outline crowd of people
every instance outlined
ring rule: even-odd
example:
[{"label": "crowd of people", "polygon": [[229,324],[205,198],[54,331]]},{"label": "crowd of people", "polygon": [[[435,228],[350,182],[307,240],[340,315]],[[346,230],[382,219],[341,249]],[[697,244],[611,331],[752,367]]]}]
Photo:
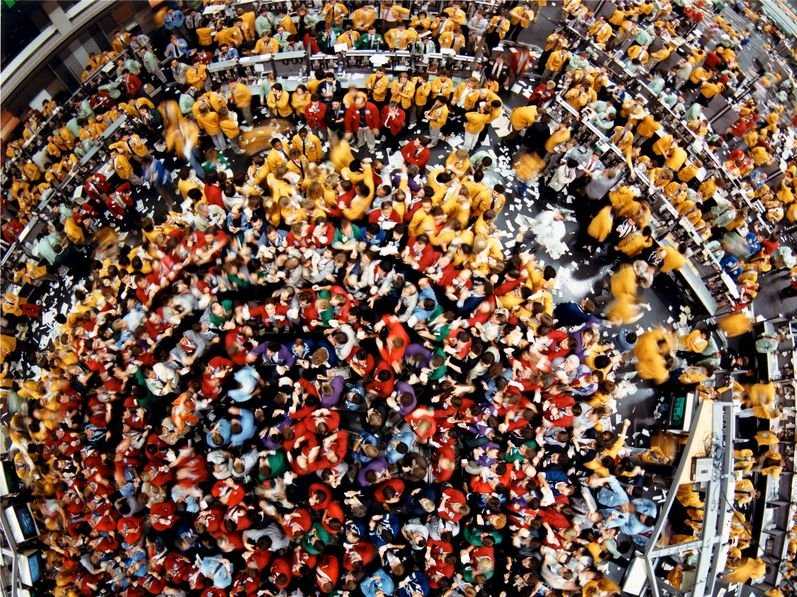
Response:
[{"label": "crowd of people", "polygon": [[[26,333],[42,316],[42,306],[10,291],[4,295],[0,352],[13,460],[40,526],[53,595],[174,595],[337,594],[388,595],[621,594],[609,563],[624,567],[646,543],[660,511],[648,488],[679,459],[679,438],[663,430],[632,444],[617,406],[634,379],[664,393],[696,388],[709,398],[714,370],[734,367],[717,342],[749,333],[753,322],[743,308],[756,297],[760,274],[794,270],[794,257],[727,187],[730,172],[764,204],[766,224],[795,221],[793,162],[774,187],[765,181],[785,132],[792,79],[774,81],[747,101],[729,132],[716,136],[702,110],[717,94],[731,96],[742,76],[733,51],[742,36],[718,15],[702,32],[704,44],[673,65],[676,41],[707,14],[685,2],[619,2],[607,17],[594,18],[588,2],[565,1],[561,26],[546,38],[530,94],[521,104],[505,85],[520,67],[483,78],[372,69],[361,86],[342,87],[334,72],[319,71],[295,87],[271,75],[260,95],[245,79],[216,84],[206,63],[280,51],[334,52],[337,44],[363,49],[449,49],[474,56],[493,55],[500,41],[516,41],[546,2],[502,4],[494,14],[464,3],[431,3],[412,13],[401,3],[316,2],[223,8],[207,16],[200,7],[161,7],[150,35],[119,33],[113,51],[88,68],[116,61],[115,73],[63,108],[49,103],[7,150],[13,181],[3,199],[15,203],[15,216],[3,222],[4,239],[17,236],[44,192],[62,182],[112,122],[127,121],[108,144],[109,170],[87,173],[81,204],[59,203],[46,232],[13,274],[18,285],[48,285],[63,266],[80,273],[69,309],[54,316],[49,348],[41,352]],[[683,328],[633,328],[646,313],[640,293],[658,277],[683,268],[694,249],[670,240],[654,217],[653,193],[663,195],[706,241],[716,242],[721,264],[743,292],[732,314]],[[584,50],[591,44],[618,53],[627,71],[643,74],[690,130],[729,160],[728,172],[712,171]],[[570,243],[612,269],[603,288],[581,301],[556,301],[559,259]],[[737,500],[741,506],[755,497],[742,473],[778,474],[783,463],[771,433],[756,431],[752,445],[737,446]],[[735,520],[727,580],[740,583],[763,578],[762,562],[746,556],[750,522]],[[669,542],[692,541],[699,532],[704,504],[696,486],[684,485]],[[731,388],[757,421],[778,418],[776,387],[751,381]],[[538,196],[548,207],[527,228],[501,242],[506,207]],[[608,164],[582,130],[585,119],[601,130],[623,158]],[[565,208],[576,211],[577,239],[566,243]],[[490,144],[511,150],[513,168],[502,169]],[[666,579],[679,588],[688,562],[676,561]],[[32,158],[25,145],[37,136],[46,140]],[[580,114],[568,117],[560,100]]]}]

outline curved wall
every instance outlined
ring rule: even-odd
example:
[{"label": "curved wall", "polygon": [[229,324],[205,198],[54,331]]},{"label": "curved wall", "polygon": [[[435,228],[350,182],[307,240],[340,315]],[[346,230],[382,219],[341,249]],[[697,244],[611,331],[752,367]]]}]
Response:
[{"label": "curved wall", "polygon": [[[50,19],[50,24],[12,60],[3,66],[0,78],[3,108],[21,112],[31,103],[36,107],[36,100],[44,88],[57,91],[76,86],[79,81],[79,74],[88,61],[90,53],[99,51],[108,44],[117,29],[140,25],[145,32],[151,28],[151,10],[148,4],[129,0],[111,2],[94,0],[82,0],[65,11],[57,2],[46,2],[43,6]],[[55,70],[48,67],[55,59],[61,68]]]}]

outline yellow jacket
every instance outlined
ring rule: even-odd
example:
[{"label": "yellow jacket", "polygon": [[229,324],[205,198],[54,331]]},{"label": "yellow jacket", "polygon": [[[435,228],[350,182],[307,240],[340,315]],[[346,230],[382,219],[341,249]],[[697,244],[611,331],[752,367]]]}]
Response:
[{"label": "yellow jacket", "polygon": [[271,112],[277,114],[281,117],[285,118],[292,114],[292,110],[289,103],[290,95],[287,91],[283,90],[280,94],[279,99],[277,96],[274,89],[269,91],[267,98],[267,105]]},{"label": "yellow jacket", "polygon": [[678,250],[671,246],[667,245],[663,245],[662,247],[665,253],[661,269],[662,272],[670,272],[681,268],[686,263],[686,259]]},{"label": "yellow jacket", "polygon": [[384,39],[389,48],[394,49],[406,50],[408,46],[418,40],[418,34],[414,29],[410,28],[405,29],[403,32],[397,28],[393,28],[385,32]]},{"label": "yellow jacket", "polygon": [[723,90],[723,85],[720,83],[715,83],[707,81],[701,85],[700,92],[706,99],[714,97]]},{"label": "yellow jacket", "polygon": [[213,42],[213,34],[214,30],[209,27],[200,27],[195,30],[199,46],[210,46]]},{"label": "yellow jacket", "polygon": [[517,177],[524,182],[530,181],[536,178],[544,167],[546,162],[535,153],[522,153],[517,159],[514,165],[514,169]]},{"label": "yellow jacket", "polygon": [[748,557],[728,565],[728,572],[725,577],[725,581],[731,584],[744,584],[754,580],[758,580],[764,577],[766,573],[766,563],[762,560]]},{"label": "yellow jacket", "polygon": [[616,8],[609,18],[609,23],[615,26],[620,26],[624,22],[631,11],[626,11]]},{"label": "yellow jacket", "polygon": [[390,86],[390,79],[386,74],[377,79],[377,73],[373,73],[368,77],[367,86],[371,92],[373,100],[380,103],[385,101],[387,92]]},{"label": "yellow jacket", "polygon": [[654,143],[652,147],[655,154],[662,156],[667,154],[673,143],[673,137],[669,134],[665,134],[656,141]]},{"label": "yellow jacket", "polygon": [[349,10],[343,2],[336,2],[327,2],[322,9],[322,14],[326,20],[331,20],[339,25],[343,21],[345,17],[349,12]]},{"label": "yellow jacket", "polygon": [[365,6],[355,10],[351,14],[351,20],[354,27],[356,30],[363,32],[367,31],[376,21],[377,15],[376,9],[371,6]]},{"label": "yellow jacket", "polygon": [[250,10],[240,16],[242,23],[242,30],[244,37],[248,40],[253,40],[256,34],[255,28],[255,24],[256,16],[254,11]]},{"label": "yellow jacket", "polygon": [[736,312],[723,317],[718,320],[717,323],[721,330],[729,337],[734,337],[746,333],[752,329],[752,321],[748,315],[743,312]]},{"label": "yellow jacket", "polygon": [[238,137],[240,131],[238,125],[237,121],[229,118],[225,118],[220,121],[219,125],[223,133],[226,137],[230,139],[234,139]]},{"label": "yellow jacket", "polygon": [[465,46],[466,42],[464,35],[458,32],[452,31],[444,31],[438,38],[438,43],[442,49],[452,49],[457,52]]},{"label": "yellow jacket", "polygon": [[140,136],[136,134],[132,134],[129,139],[129,145],[133,153],[140,158],[142,158],[149,155],[149,150],[144,140]]},{"label": "yellow jacket", "polygon": [[446,124],[449,113],[449,109],[447,105],[443,105],[431,109],[427,112],[428,116],[427,116],[430,128],[440,129]]},{"label": "yellow jacket", "polygon": [[712,198],[717,189],[717,186],[714,178],[712,177],[702,182],[699,188],[699,192],[703,199],[707,199]]},{"label": "yellow jacket", "polygon": [[345,43],[349,49],[353,48],[359,39],[360,35],[357,31],[353,30],[349,30],[340,34],[336,40],[336,43]]},{"label": "yellow jacket", "polygon": [[311,96],[309,92],[302,92],[297,89],[291,95],[291,105],[295,113],[303,116],[306,108],[311,101]]},{"label": "yellow jacket", "polygon": [[505,17],[499,14],[491,17],[489,24],[489,28],[494,28],[498,34],[500,40],[503,40],[509,30],[511,25],[509,20]]},{"label": "yellow jacket", "polygon": [[349,144],[345,139],[340,141],[330,149],[329,158],[338,173],[339,172],[355,160]]},{"label": "yellow jacket", "polygon": [[279,150],[272,148],[269,152],[267,156],[266,163],[268,167],[269,172],[273,172],[280,166],[286,164],[288,160],[287,155],[284,151]]},{"label": "yellow jacket", "polygon": [[457,6],[451,6],[444,9],[443,12],[451,18],[456,23],[461,26],[466,24],[467,20],[467,15],[461,7]]},{"label": "yellow jacket", "polygon": [[662,125],[655,120],[649,113],[637,124],[637,134],[647,139],[651,137],[656,131],[660,129]]},{"label": "yellow jacket", "polygon": [[680,338],[680,342],[683,348],[689,351],[701,353],[707,348],[708,342],[703,334],[698,330],[693,330],[688,334]]},{"label": "yellow jacket", "polygon": [[692,162],[687,162],[678,172],[678,179],[683,182],[688,182],[696,176],[700,169],[698,165]]},{"label": "yellow jacket", "polygon": [[224,97],[220,94],[214,91],[209,91],[200,96],[200,99],[205,99],[213,110],[218,111],[227,106],[227,102]]},{"label": "yellow jacket", "polygon": [[415,83],[412,79],[408,79],[403,85],[400,80],[394,80],[391,85],[391,99],[399,101],[402,108],[406,110],[413,106],[415,94]]},{"label": "yellow jacket", "polygon": [[616,298],[625,295],[636,296],[637,288],[636,274],[631,266],[626,265],[619,268],[610,278],[610,288],[612,295]]},{"label": "yellow jacket", "polygon": [[692,71],[689,78],[692,84],[697,84],[702,82],[708,79],[709,75],[708,71],[704,68],[700,66],[696,66]]},{"label": "yellow jacket", "polygon": [[678,171],[684,164],[688,156],[686,151],[679,146],[674,146],[671,151],[664,164],[673,171]]},{"label": "yellow jacket", "polygon": [[443,226],[439,231],[430,235],[430,241],[432,245],[439,247],[445,250],[448,246],[457,236],[457,232],[448,226]]},{"label": "yellow jacket", "polygon": [[231,27],[226,27],[217,32],[216,37],[216,41],[217,45],[228,44],[236,47],[240,45],[244,40],[243,32],[236,25]]},{"label": "yellow jacket", "polygon": [[198,112],[196,116],[197,121],[207,135],[218,135],[221,131],[219,115],[216,111],[210,111],[206,112]]},{"label": "yellow jacket", "polygon": [[240,82],[236,82],[232,87],[231,94],[236,107],[241,108],[251,105],[252,94],[248,86]]},{"label": "yellow jacket", "polygon": [[669,371],[666,366],[664,358],[658,355],[652,355],[652,358],[638,359],[637,366],[637,370],[640,378],[652,381],[657,384],[664,383],[669,377]]},{"label": "yellow jacket", "polygon": [[554,72],[559,72],[569,58],[569,51],[562,49],[554,50],[549,56],[544,67],[547,69]]},{"label": "yellow jacket", "polygon": [[771,162],[772,160],[771,156],[764,146],[758,146],[754,147],[750,150],[750,154],[756,166],[760,166],[765,165]]},{"label": "yellow jacket", "polygon": [[74,218],[70,216],[64,221],[64,230],[66,235],[73,244],[83,244],[85,241],[85,236],[81,227],[75,222]]},{"label": "yellow jacket", "polygon": [[15,350],[17,342],[15,337],[10,335],[0,334],[0,365],[4,362],[6,357]]},{"label": "yellow jacket", "polygon": [[304,140],[297,134],[291,139],[291,148],[302,150],[304,156],[311,162],[320,162],[323,157],[323,153],[322,144],[319,138],[311,132],[308,133]]},{"label": "yellow jacket", "polygon": [[756,433],[754,437],[756,441],[759,446],[776,446],[779,442],[777,435],[771,431],[763,430]]},{"label": "yellow jacket", "polygon": [[523,130],[532,125],[537,120],[538,112],[536,105],[529,105],[527,106],[521,106],[513,109],[510,116],[510,122],[514,130],[517,131]]},{"label": "yellow jacket", "polygon": [[545,143],[545,148],[548,153],[554,152],[557,146],[568,141],[572,135],[569,127],[563,127],[556,130]]},{"label": "yellow jacket", "polygon": [[351,221],[356,221],[362,219],[370,208],[372,203],[373,193],[369,196],[365,197],[358,195],[354,197],[349,207],[342,210],[345,217]]},{"label": "yellow jacket", "polygon": [[179,193],[184,199],[188,197],[188,192],[192,189],[197,188],[201,190],[201,188],[199,184],[193,180],[189,179],[179,179],[177,182],[177,188]]},{"label": "yellow jacket", "polygon": [[113,166],[115,172],[120,179],[129,180],[133,174],[132,166],[126,156],[122,154],[116,154],[113,159]]},{"label": "yellow jacket", "polygon": [[668,44],[657,50],[653,51],[650,55],[650,59],[655,63],[660,62],[667,59],[671,55],[674,50],[674,46]]},{"label": "yellow jacket", "polygon": [[257,40],[254,49],[254,54],[271,54],[278,53],[280,48],[279,41],[272,37],[265,35]]},{"label": "yellow jacket", "polygon": [[611,25],[602,21],[597,21],[588,29],[588,34],[593,37],[597,44],[603,45],[611,38],[613,31]]},{"label": "yellow jacket", "polygon": [[297,35],[297,29],[295,24],[293,20],[289,14],[285,14],[279,22],[278,25],[280,25],[284,28],[286,32],[293,35]]},{"label": "yellow jacket", "polygon": [[436,97],[441,95],[447,98],[451,96],[453,89],[453,81],[448,77],[436,77],[431,82],[431,93]]},{"label": "yellow jacket", "polygon": [[422,209],[418,209],[413,215],[408,226],[409,235],[412,237],[416,237],[422,234],[426,234],[427,236],[434,233],[436,227],[434,217],[429,214]]},{"label": "yellow jacket", "polygon": [[[469,158],[460,159],[457,155],[456,151],[452,151],[446,159],[445,166],[458,177],[462,177],[467,172],[471,165]],[[429,184],[434,187],[436,183],[438,186],[439,184],[436,179],[436,176],[429,175]],[[443,190],[447,190],[448,185],[440,185]]]},{"label": "yellow jacket", "polygon": [[610,206],[606,206],[599,211],[589,224],[587,231],[588,235],[599,242],[604,242],[611,232],[613,228],[613,220],[612,211]]},{"label": "yellow jacket", "polygon": [[519,25],[523,28],[527,28],[535,16],[533,11],[525,6],[519,5],[510,10],[509,15],[510,23],[513,25]]},{"label": "yellow jacket", "polygon": [[617,249],[621,252],[630,257],[634,257],[640,253],[646,248],[652,246],[652,239],[639,232],[634,232],[624,237],[617,245]]},{"label": "yellow jacket", "polygon": [[431,91],[431,83],[421,79],[416,80],[415,94],[414,101],[416,106],[422,107],[426,105]]},{"label": "yellow jacket", "polygon": [[475,181],[469,177],[462,181],[462,185],[468,193],[468,196],[473,202],[472,210],[478,215],[491,208],[492,198],[489,187],[482,183]]},{"label": "yellow jacket", "polygon": [[472,109],[478,98],[478,89],[472,89],[468,86],[466,81],[461,81],[453,91],[452,102],[458,105],[462,103],[465,109]]},{"label": "yellow jacket", "polygon": [[678,487],[676,495],[677,500],[685,507],[701,508],[705,505],[698,492],[689,484],[683,484]]},{"label": "yellow jacket", "polygon": [[477,112],[469,112],[465,114],[466,122],[464,128],[466,132],[473,134],[480,134],[490,120],[490,115]]},{"label": "yellow jacket", "polygon": [[190,85],[198,89],[203,89],[205,81],[207,77],[207,65],[199,63],[195,66],[189,67],[186,71],[186,82]]}]

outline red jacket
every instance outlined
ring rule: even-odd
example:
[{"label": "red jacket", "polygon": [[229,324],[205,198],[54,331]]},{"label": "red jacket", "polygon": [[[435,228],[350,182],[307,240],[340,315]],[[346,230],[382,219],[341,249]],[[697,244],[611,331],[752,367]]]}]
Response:
[{"label": "red jacket", "polygon": [[401,147],[401,153],[406,164],[414,164],[421,169],[425,168],[430,158],[430,153],[429,149],[412,141]]},{"label": "red jacket", "polygon": [[350,106],[346,111],[344,117],[344,125],[347,133],[355,133],[363,126],[373,129],[380,129],[380,124],[379,111],[375,105],[371,102],[367,102],[365,106],[361,109],[364,114],[360,116],[358,108],[354,105]]},{"label": "red jacket", "polygon": [[[383,315],[382,320],[388,329],[388,335],[384,342],[380,341],[377,342],[381,358],[391,366],[401,360],[407,347],[410,343],[410,339],[401,322],[395,316],[389,315]],[[396,345],[396,340],[401,340],[400,344]]]},{"label": "red jacket", "polygon": [[719,54],[715,51],[711,51],[706,54],[704,61],[704,66],[709,69],[715,69],[721,65],[723,61]]},{"label": "red jacket", "polygon": [[337,584],[340,577],[340,563],[334,554],[326,554],[321,556],[317,569],[316,576],[316,584],[322,592],[326,592],[327,583],[334,587]]},{"label": "red jacket", "polygon": [[405,113],[403,109],[399,107],[396,107],[397,115],[389,120],[388,119],[388,115],[391,108],[388,104],[382,108],[381,121],[384,126],[389,129],[392,135],[396,135],[400,133],[404,126],[405,120]]},{"label": "red jacket", "polygon": [[139,93],[143,84],[140,78],[132,73],[127,73],[129,74],[124,75],[123,80],[128,97],[136,97]]},{"label": "red jacket", "polygon": [[308,127],[314,130],[326,129],[326,118],[327,108],[326,104],[320,101],[312,102],[306,107],[304,112]]},{"label": "red jacket", "polygon": [[319,46],[317,41],[315,37],[310,33],[305,33],[303,40],[303,44],[306,50],[310,52],[312,56],[320,52]]},{"label": "red jacket", "polygon": [[547,522],[552,528],[559,529],[564,529],[569,528],[571,524],[567,517],[562,514],[559,510],[550,508],[543,508],[539,510],[538,516],[543,522]]},{"label": "red jacket", "polygon": [[356,564],[361,564],[361,567],[367,567],[378,555],[376,548],[370,543],[364,540],[361,540],[344,550],[343,561],[343,566],[345,570],[352,571]]},{"label": "red jacket", "polygon": [[544,81],[534,88],[529,98],[529,104],[539,105],[538,106],[548,101],[555,95],[555,91],[548,88]]},{"label": "red jacket", "polygon": [[[382,213],[381,209],[372,209],[368,214],[368,222],[372,224],[378,224],[382,218]],[[391,211],[387,219],[398,224],[402,223],[402,218],[395,210],[391,210]]]},{"label": "red jacket", "polygon": [[215,205],[224,209],[224,204],[222,195],[222,191],[219,185],[215,184],[205,184],[203,192],[207,204],[211,205]]}]

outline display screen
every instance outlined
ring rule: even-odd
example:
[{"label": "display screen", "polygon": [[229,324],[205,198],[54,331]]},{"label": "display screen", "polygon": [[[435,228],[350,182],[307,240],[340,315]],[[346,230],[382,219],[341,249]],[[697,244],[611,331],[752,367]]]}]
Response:
[{"label": "display screen", "polygon": [[671,426],[676,427],[682,427],[684,422],[685,413],[687,400],[685,396],[678,396],[673,399],[670,417]]},{"label": "display screen", "polygon": [[14,507],[15,514],[16,514],[19,526],[24,537],[29,538],[37,535],[37,531],[35,522],[28,507],[25,505],[20,505]]},{"label": "display screen", "polygon": [[3,460],[2,464],[0,484],[1,493],[4,495],[12,494],[18,492],[20,488],[20,482],[14,466],[12,462]]}]

